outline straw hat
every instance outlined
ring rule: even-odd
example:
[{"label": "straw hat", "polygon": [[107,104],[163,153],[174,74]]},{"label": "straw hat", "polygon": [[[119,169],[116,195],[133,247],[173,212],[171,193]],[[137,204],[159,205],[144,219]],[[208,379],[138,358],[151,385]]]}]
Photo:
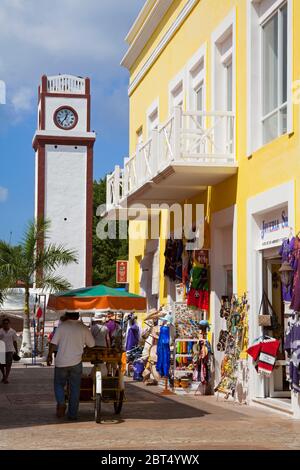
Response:
[{"label": "straw hat", "polygon": [[145,319],[145,321],[149,320],[153,320],[165,315],[165,312],[164,312],[160,310],[155,309],[151,309],[149,312],[149,313]]}]

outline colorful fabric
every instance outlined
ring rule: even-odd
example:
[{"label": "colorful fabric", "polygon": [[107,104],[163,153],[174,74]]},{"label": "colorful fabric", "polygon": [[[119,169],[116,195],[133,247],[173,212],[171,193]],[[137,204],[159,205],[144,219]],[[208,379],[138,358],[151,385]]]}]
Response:
[{"label": "colorful fabric", "polygon": [[280,346],[280,341],[273,338],[269,338],[267,339],[262,339],[257,343],[248,348],[247,353],[252,357],[257,364],[256,368],[259,374],[270,376],[273,371],[276,361],[277,354]]},{"label": "colorful fabric", "polygon": [[140,335],[140,331],[138,326],[135,322],[134,324],[130,326],[127,333],[126,344],[126,351],[128,351],[132,349],[138,345],[139,343]]},{"label": "colorful fabric", "polygon": [[162,326],[160,329],[160,333],[157,348],[157,360],[156,369],[158,373],[159,373],[161,377],[169,377],[170,361],[170,331],[169,326]]},{"label": "colorful fabric", "polygon": [[261,350],[258,361],[258,373],[269,376],[273,371],[275,365],[276,359],[277,354],[280,346],[280,341],[275,339],[267,339],[262,342],[261,346]]},{"label": "colorful fabric", "polygon": [[166,244],[166,248],[164,253],[165,259],[164,275],[173,281],[178,280],[182,281],[182,264],[183,244],[182,240],[175,240],[169,239]]},{"label": "colorful fabric", "polygon": [[289,329],[286,333],[284,347],[288,355],[289,359],[289,378],[291,385],[292,390],[298,393],[300,392],[300,321],[296,319],[290,321]]},{"label": "colorful fabric", "polygon": [[205,290],[201,290],[193,289],[193,288],[188,292],[187,299],[187,305],[202,310],[208,310],[209,308],[209,292]]},{"label": "colorful fabric", "polygon": [[291,303],[290,308],[295,311],[300,311],[300,264],[299,260],[300,254],[300,240],[297,236],[294,242],[293,253],[293,255],[291,260],[291,264],[295,271],[293,286],[293,290]]}]

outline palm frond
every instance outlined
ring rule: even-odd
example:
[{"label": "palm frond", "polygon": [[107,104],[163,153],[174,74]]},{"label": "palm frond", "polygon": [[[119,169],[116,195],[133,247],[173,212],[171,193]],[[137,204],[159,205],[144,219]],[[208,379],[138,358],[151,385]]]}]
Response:
[{"label": "palm frond", "polygon": [[47,233],[50,227],[50,221],[42,218],[36,220],[29,223],[25,232],[22,245],[23,246],[24,254],[28,262],[34,262],[37,246],[44,243],[48,236]]},{"label": "palm frond", "polygon": [[26,271],[24,268],[24,258],[22,252],[22,248],[19,246],[12,246],[4,241],[0,241],[0,283],[10,284],[10,286],[13,286],[17,280],[25,280],[24,277],[26,278]]},{"label": "palm frond", "polygon": [[35,271],[43,270],[45,273],[53,271],[59,267],[68,265],[71,263],[78,263],[77,259],[76,252],[70,249],[66,249],[63,245],[49,244],[42,250],[37,253],[35,261]]},{"label": "palm frond", "polygon": [[38,282],[37,287],[43,289],[48,290],[51,292],[57,292],[70,290],[71,286],[71,285],[64,277],[56,275],[44,275]]}]

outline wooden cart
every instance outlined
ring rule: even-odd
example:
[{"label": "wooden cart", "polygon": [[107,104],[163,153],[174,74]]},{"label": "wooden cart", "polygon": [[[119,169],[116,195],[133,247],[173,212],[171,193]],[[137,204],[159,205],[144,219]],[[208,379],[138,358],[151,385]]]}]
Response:
[{"label": "wooden cart", "polygon": [[[89,383],[84,383],[84,380],[82,381],[80,401],[85,401],[93,399],[95,403],[95,419],[96,423],[101,423],[101,407],[102,403],[113,403],[115,414],[120,414],[122,408],[124,397],[124,379],[122,371],[122,352],[115,349],[102,348],[98,347],[85,349],[82,358],[83,362],[90,362],[93,366]],[[109,373],[102,372],[105,366]]]}]

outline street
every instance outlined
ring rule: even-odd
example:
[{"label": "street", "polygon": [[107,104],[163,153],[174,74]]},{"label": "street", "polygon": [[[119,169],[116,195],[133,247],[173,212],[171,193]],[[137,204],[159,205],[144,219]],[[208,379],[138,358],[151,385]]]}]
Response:
[{"label": "street", "polygon": [[284,415],[258,408],[226,402],[223,398],[191,396],[160,396],[161,389],[157,387],[147,387],[140,383],[130,382],[126,383],[126,398],[120,418],[116,419],[111,403],[103,405],[103,422],[99,425],[94,422],[93,403],[81,404],[78,422],[70,422],[66,419],[59,421],[55,416],[55,402],[52,387],[53,368],[41,367],[27,367],[20,365],[13,367],[9,385],[0,384],[0,450],[13,450],[34,449],[39,450],[78,449],[82,450],[93,449],[120,450],[141,449],[187,449],[203,450],[208,449],[254,449],[258,450],[271,449],[300,449],[300,423]]}]

